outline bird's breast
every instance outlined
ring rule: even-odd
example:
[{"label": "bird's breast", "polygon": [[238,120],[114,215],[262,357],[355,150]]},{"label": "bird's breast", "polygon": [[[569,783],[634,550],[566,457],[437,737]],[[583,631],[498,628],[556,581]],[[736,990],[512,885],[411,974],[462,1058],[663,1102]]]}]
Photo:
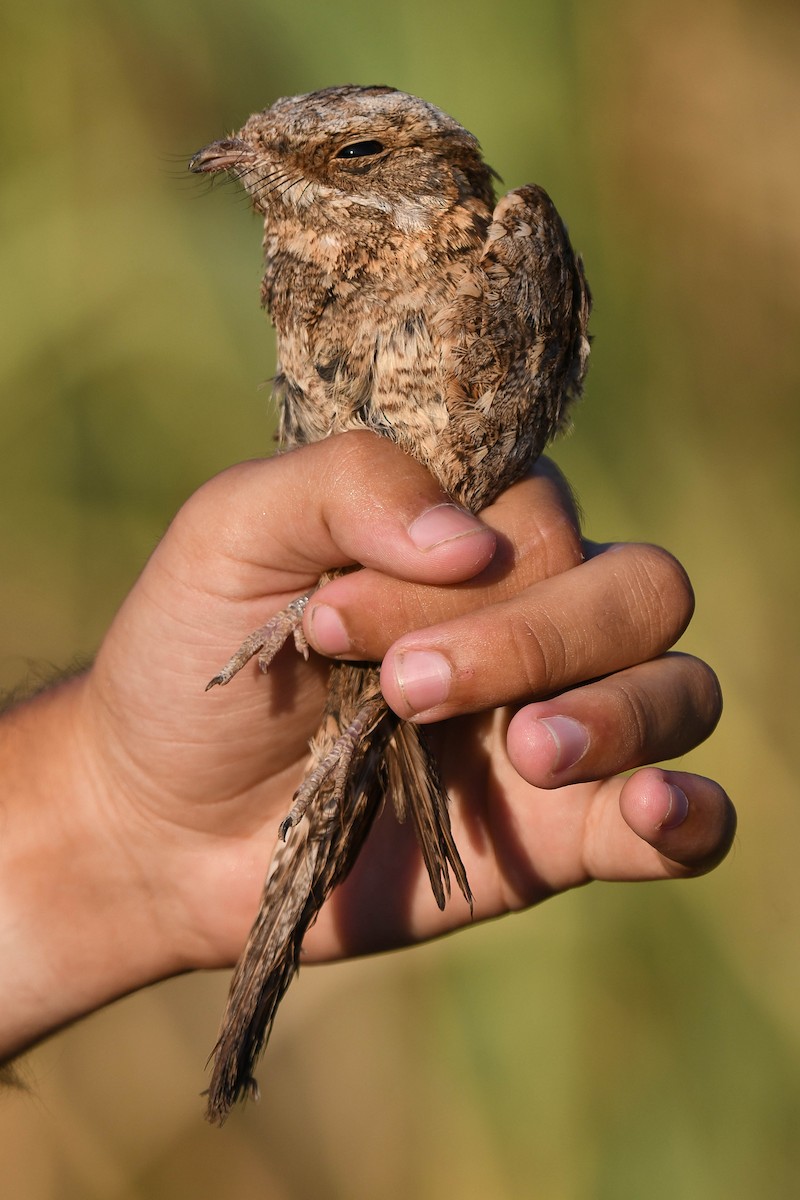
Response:
[{"label": "bird's breast", "polygon": [[291,328],[279,337],[280,369],[275,388],[281,411],[281,441],[290,446],[357,429],[366,428],[392,439],[428,466],[434,461],[437,441],[448,419],[442,396],[440,350],[423,313],[404,308],[394,321],[384,312],[376,322],[374,313],[356,322],[350,310],[347,326],[333,303],[314,327]]},{"label": "bird's breast", "polygon": [[441,341],[435,331],[435,316],[453,297],[480,248],[470,243],[463,220],[450,239],[430,229],[403,232],[396,227],[360,228],[361,237],[329,227],[308,231],[296,226],[266,233],[263,299],[272,316],[278,336],[279,373],[275,392],[281,409],[281,440],[288,445],[302,444],[355,428],[368,428],[395,441],[435,471],[437,445],[448,418],[443,398]]}]

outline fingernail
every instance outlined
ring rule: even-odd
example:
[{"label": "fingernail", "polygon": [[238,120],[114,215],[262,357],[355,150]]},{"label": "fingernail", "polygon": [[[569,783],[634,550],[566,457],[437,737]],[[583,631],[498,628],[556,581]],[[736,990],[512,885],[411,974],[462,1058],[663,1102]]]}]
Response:
[{"label": "fingernail", "polygon": [[685,821],[689,812],[689,803],[688,798],[681,788],[673,784],[667,784],[670,800],[665,816],[655,828],[663,830],[670,830],[678,827]]},{"label": "fingernail", "polygon": [[456,505],[444,503],[431,508],[416,519],[408,528],[408,535],[416,547],[423,551],[430,550],[446,542],[482,531],[486,528],[474,515]]},{"label": "fingernail", "polygon": [[539,719],[539,724],[544,725],[556,746],[556,758],[550,771],[561,771],[572,767],[581,759],[588,749],[590,740],[587,729],[578,721],[566,716],[558,715]]},{"label": "fingernail", "polygon": [[315,647],[322,653],[334,656],[346,653],[351,649],[350,638],[339,614],[333,607],[323,604],[318,604],[312,608],[309,617],[309,627],[310,639]]},{"label": "fingernail", "polygon": [[395,659],[395,676],[405,701],[412,713],[417,714],[436,707],[444,702],[449,694],[451,683],[451,667],[446,658],[436,651],[409,650],[397,655]]}]

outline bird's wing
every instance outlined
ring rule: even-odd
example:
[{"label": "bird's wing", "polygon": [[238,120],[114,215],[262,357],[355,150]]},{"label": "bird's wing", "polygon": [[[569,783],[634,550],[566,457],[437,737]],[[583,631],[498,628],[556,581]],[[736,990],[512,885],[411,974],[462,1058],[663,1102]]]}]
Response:
[{"label": "bird's wing", "polygon": [[433,325],[441,344],[444,398],[450,418],[440,461],[449,462],[442,481],[452,494],[475,510],[482,507],[524,471],[565,421],[570,402],[581,394],[589,354],[588,322],[591,300],[580,258],[573,251],[565,227],[546,191],[534,184],[508,193],[497,205],[480,258],[463,279],[453,300],[437,314]]}]

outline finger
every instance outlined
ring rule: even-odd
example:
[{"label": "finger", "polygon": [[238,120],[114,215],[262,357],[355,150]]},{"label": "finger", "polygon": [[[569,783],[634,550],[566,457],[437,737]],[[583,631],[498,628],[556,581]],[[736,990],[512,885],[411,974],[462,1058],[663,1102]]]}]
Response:
[{"label": "finger", "polygon": [[263,571],[281,572],[286,591],[311,586],[326,569],[361,563],[392,575],[438,584],[467,579],[484,568],[494,555],[496,536],[481,520],[453,502],[424,468],[389,441],[365,431],[344,434],[268,460],[245,463],[222,473],[199,490],[183,508],[179,528],[190,553],[202,554],[204,586],[209,587],[209,573],[216,569],[228,593],[240,594],[243,578],[254,592],[264,588]]},{"label": "finger", "polygon": [[549,695],[589,679],[607,675],[658,656],[670,647],[685,628],[692,612],[692,592],[682,568],[668,553],[653,546],[619,546],[571,570],[540,582],[518,597],[446,623],[403,636],[389,649],[382,664],[381,685],[388,703],[401,717],[425,723],[464,713]]},{"label": "finger", "polygon": [[511,763],[523,778],[538,787],[553,788],[569,783],[598,780],[638,766],[680,756],[707,738],[718,722],[722,707],[720,688],[714,672],[702,660],[674,652],[563,693],[553,699],[525,706],[516,713],[508,727],[507,746]]},{"label": "finger", "polygon": [[491,563],[459,588],[431,587],[393,579],[371,569],[347,575],[328,584],[315,595],[306,615],[306,630],[310,643],[321,653],[351,659],[380,659],[392,643],[410,629],[422,628],[509,599],[530,585],[576,566],[583,558],[576,512],[567,486],[552,464],[541,460],[534,473],[517,483],[480,514],[484,522],[497,534],[497,546]]},{"label": "finger", "polygon": [[728,796],[718,784],[707,778],[682,772],[645,768],[624,781],[612,780],[599,792],[587,822],[584,849],[584,864],[588,877],[611,881],[649,880],[701,874],[715,867],[730,850],[736,831],[736,812]]},{"label": "finger", "polygon": [[[699,875],[715,867],[728,853],[736,832],[736,813],[726,793],[712,780],[687,773],[645,768],[629,778],[615,777],[598,786],[584,785],[557,794],[529,793],[513,817],[483,828],[484,836],[472,842],[454,814],[456,840],[466,850],[465,861],[476,900],[472,913],[456,895],[442,912],[434,904],[411,831],[393,824],[390,814],[379,820],[370,836],[369,848],[308,937],[305,948],[315,958],[376,951],[439,935],[474,920],[488,919],[541,902],[554,894],[595,881],[623,882],[654,881]],[[385,887],[387,872],[402,872],[408,870],[418,901],[410,910],[407,894],[400,900]]]}]

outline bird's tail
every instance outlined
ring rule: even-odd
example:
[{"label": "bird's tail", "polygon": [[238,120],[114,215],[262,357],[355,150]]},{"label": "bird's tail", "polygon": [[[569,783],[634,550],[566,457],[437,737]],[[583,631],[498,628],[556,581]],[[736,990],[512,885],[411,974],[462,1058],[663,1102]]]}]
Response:
[{"label": "bird's tail", "polygon": [[452,834],[447,794],[442,785],[437,762],[431,750],[424,729],[394,717],[396,724],[384,752],[385,794],[391,800],[399,820],[411,818],[437,905],[443,910],[451,893],[450,872],[471,908],[473,900],[464,865]]},{"label": "bird's tail", "polygon": [[[333,758],[349,727],[359,728],[358,745],[349,748],[350,759],[344,788],[334,766],[319,782],[307,804],[304,818],[277,844],[262,895],[259,912],[235,972],[215,1049],[207,1112],[210,1122],[222,1125],[232,1105],[245,1095],[257,1093],[252,1071],[269,1035],[280,1003],[299,966],[302,941],[330,893],[349,873],[384,799],[390,799],[399,819],[412,819],[437,904],[443,908],[450,893],[450,870],[471,906],[472,897],[463,863],[452,835],[446,795],[423,729],[401,721],[385,704],[377,689],[377,671],[352,664],[337,664],[333,667],[326,720],[314,741],[311,771]],[[360,715],[369,711],[369,721],[360,721]]]}]

